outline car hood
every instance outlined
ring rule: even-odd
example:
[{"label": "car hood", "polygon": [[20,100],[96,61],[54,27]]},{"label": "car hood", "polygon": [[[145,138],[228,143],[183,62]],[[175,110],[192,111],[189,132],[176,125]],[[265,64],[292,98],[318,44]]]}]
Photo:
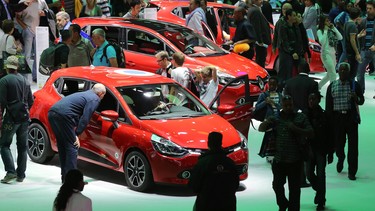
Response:
[{"label": "car hood", "polygon": [[142,124],[145,130],[162,137],[170,140],[182,147],[188,148],[207,149],[207,142],[208,134],[213,131],[217,131],[223,133],[223,147],[225,148],[240,143],[240,137],[233,126],[221,117],[215,114],[207,116],[199,117],[182,119],[164,120],[142,120],[144,124]]},{"label": "car hood", "polygon": [[262,78],[265,78],[268,74],[266,70],[261,67],[254,62],[237,54],[231,53],[228,54],[219,56],[215,56],[209,57],[211,56],[203,57],[192,57],[196,59],[196,60],[211,64],[219,67],[221,71],[225,72],[236,77],[243,75],[247,73],[250,79],[256,80],[258,75]]}]

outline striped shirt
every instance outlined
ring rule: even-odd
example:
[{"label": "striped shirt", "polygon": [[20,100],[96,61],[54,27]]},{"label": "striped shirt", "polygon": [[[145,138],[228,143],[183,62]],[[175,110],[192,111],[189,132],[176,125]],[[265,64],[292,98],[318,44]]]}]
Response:
[{"label": "striped shirt", "polygon": [[350,95],[351,93],[350,83],[349,81],[343,82],[341,80],[337,80],[333,82],[332,83],[331,92],[333,100],[333,111],[347,111],[351,109]]},{"label": "striped shirt", "polygon": [[97,0],[97,4],[101,9],[103,16],[110,17],[110,9],[109,5],[108,0]]},{"label": "striped shirt", "polygon": [[367,18],[366,30],[365,43],[365,49],[368,50],[372,45],[372,40],[374,39],[372,39],[374,24],[375,23],[374,19],[370,20],[371,19]]}]

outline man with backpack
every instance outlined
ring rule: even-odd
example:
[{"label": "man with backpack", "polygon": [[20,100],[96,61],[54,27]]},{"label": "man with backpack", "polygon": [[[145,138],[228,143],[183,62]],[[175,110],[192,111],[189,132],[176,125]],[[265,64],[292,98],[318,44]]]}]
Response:
[{"label": "man with backpack", "polygon": [[72,35],[71,43],[68,45],[70,50],[69,52],[68,61],[68,65],[69,67],[80,66],[88,66],[91,64],[91,60],[90,53],[93,49],[93,47],[90,41],[80,35],[81,27],[77,24],[71,24],[69,30],[71,31]]},{"label": "man with backpack", "polygon": [[105,32],[102,28],[98,28],[92,31],[92,39],[96,47],[93,52],[92,55],[93,55],[93,59],[92,64],[95,66],[103,66],[114,67],[118,67],[118,65],[115,48],[111,45],[109,43],[105,38]]}]

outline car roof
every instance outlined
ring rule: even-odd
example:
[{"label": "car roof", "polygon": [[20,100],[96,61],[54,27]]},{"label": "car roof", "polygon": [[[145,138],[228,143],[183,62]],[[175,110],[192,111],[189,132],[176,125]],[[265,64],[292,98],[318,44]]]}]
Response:
[{"label": "car roof", "polygon": [[173,80],[163,76],[157,74],[144,71],[124,68],[105,67],[101,66],[97,67],[82,66],[80,67],[72,67],[58,70],[53,73],[52,78],[54,79],[62,77],[65,77],[89,80],[104,84],[109,87],[110,86],[116,87],[127,86],[141,85],[150,84],[171,83],[175,83]]},{"label": "car roof", "polygon": [[131,26],[131,25],[135,26],[139,26],[151,29],[155,31],[165,30],[166,28],[178,30],[182,29],[186,29],[186,27],[168,22],[160,21],[161,20],[140,19],[126,19],[118,17],[110,17],[106,18],[96,17],[88,17],[84,18],[79,18],[74,20],[73,22],[83,26],[90,24],[95,23],[95,25],[112,25]]}]

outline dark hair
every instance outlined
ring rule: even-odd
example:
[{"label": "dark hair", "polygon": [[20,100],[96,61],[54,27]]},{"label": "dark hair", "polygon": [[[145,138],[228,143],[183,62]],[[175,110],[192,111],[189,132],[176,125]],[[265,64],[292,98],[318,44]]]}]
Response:
[{"label": "dark hair", "polygon": [[321,15],[319,19],[318,31],[319,30],[323,31],[321,32],[323,33],[325,26],[325,22],[327,18],[328,20],[328,16],[324,15]]},{"label": "dark hair", "polygon": [[350,19],[354,20],[355,19],[359,17],[361,12],[359,8],[355,7],[351,8],[349,8],[349,11],[348,9]]},{"label": "dark hair", "polygon": [[366,5],[370,5],[375,8],[375,0],[368,0],[366,3]]},{"label": "dark hair", "polygon": [[81,29],[81,27],[77,24],[71,24],[70,27],[72,27],[72,31],[75,32],[76,32],[80,33]]},{"label": "dark hair", "polygon": [[9,33],[14,27],[14,22],[11,20],[6,19],[4,20],[3,20],[2,24],[2,28],[5,34],[6,32],[6,34]]},{"label": "dark hair", "polygon": [[55,207],[57,211],[64,210],[65,210],[68,201],[74,192],[73,189],[79,189],[81,182],[83,182],[83,174],[77,169],[72,169],[66,174],[64,183],[63,184],[60,188],[60,189],[54,201],[54,207]]},{"label": "dark hair", "polygon": [[288,20],[290,18],[288,16],[292,15],[293,12],[296,12],[292,9],[288,9],[285,13],[285,20]]},{"label": "dark hair", "polygon": [[211,132],[210,134],[209,132],[208,139],[208,147],[211,149],[209,150],[216,151],[221,150],[222,142],[223,135],[219,132]]},{"label": "dark hair", "polygon": [[268,81],[274,80],[278,83],[279,80],[278,77],[274,76],[271,76]]},{"label": "dark hair", "polygon": [[132,8],[136,6],[136,5],[140,5],[141,3],[141,1],[139,0],[132,0],[130,3],[130,7]]},{"label": "dark hair", "polygon": [[298,66],[298,72],[301,73],[309,73],[310,71],[310,67],[308,63],[306,61],[302,60],[301,60]]},{"label": "dark hair", "polygon": [[199,0],[194,0],[194,2],[199,8],[201,5],[201,1]]},{"label": "dark hair", "polygon": [[71,31],[69,30],[61,30],[60,33],[62,41],[67,41],[71,36]]}]

